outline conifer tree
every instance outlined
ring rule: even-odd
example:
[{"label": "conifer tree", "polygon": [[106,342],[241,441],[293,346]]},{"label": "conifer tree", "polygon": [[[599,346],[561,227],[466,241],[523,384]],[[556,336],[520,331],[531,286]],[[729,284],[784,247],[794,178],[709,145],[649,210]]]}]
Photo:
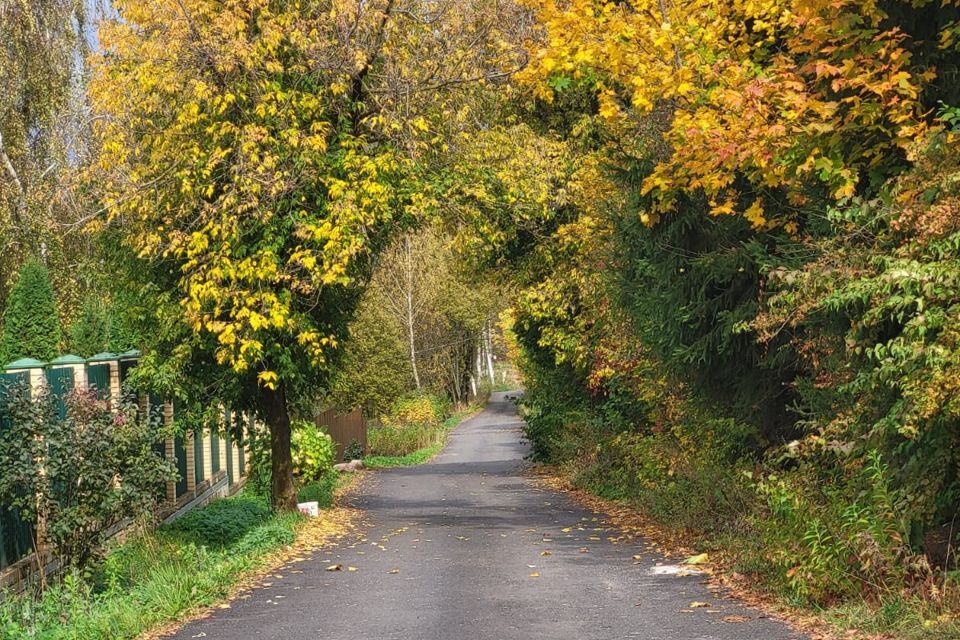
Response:
[{"label": "conifer tree", "polygon": [[10,294],[4,318],[4,328],[2,342],[0,348],[4,363],[18,359],[28,357],[46,361],[55,358],[59,354],[62,335],[60,323],[48,270],[44,264],[37,260],[28,260],[21,268],[18,279]]}]

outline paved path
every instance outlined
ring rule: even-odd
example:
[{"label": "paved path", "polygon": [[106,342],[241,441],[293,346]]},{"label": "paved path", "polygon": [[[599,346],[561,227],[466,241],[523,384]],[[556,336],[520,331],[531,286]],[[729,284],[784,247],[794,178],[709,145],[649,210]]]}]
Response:
[{"label": "paved path", "polygon": [[[637,543],[612,544],[597,515],[578,507],[560,495],[537,488],[522,475],[524,449],[514,405],[497,394],[485,411],[454,430],[446,450],[429,465],[381,472],[358,500],[371,524],[360,539],[350,539],[293,567],[298,573],[282,570],[283,577],[184,629],[174,636],[179,639],[236,640],[261,639],[402,640],[608,640],[632,638],[646,640],[800,640],[787,628],[729,600],[716,598],[703,584],[703,577],[670,575],[664,561]],[[343,572],[324,571],[330,562],[343,564]],[[710,603],[709,607],[689,608],[692,602]]]}]

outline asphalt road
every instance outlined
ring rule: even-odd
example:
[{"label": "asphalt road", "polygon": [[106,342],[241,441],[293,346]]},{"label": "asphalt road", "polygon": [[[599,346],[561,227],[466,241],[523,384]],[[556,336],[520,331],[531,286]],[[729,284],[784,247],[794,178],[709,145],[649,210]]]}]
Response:
[{"label": "asphalt road", "polygon": [[[370,524],[361,534],[300,563],[232,603],[230,609],[218,609],[211,617],[189,624],[173,637],[180,639],[236,640],[259,639],[294,640],[304,639],[503,640],[535,639],[752,640],[801,640],[788,627],[708,591],[703,576],[687,574],[638,542],[614,543],[617,532],[605,528],[601,517],[572,503],[563,496],[537,487],[522,473],[525,452],[514,405],[498,393],[485,411],[456,428],[445,451],[432,462],[419,467],[380,472],[356,501],[364,509]],[[342,565],[342,571],[326,571],[330,563]]]}]

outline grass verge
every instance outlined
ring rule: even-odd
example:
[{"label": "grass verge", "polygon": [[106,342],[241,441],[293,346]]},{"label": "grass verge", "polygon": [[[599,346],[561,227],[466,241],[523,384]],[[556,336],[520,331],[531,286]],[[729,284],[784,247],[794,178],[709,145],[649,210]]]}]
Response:
[{"label": "grass verge", "polygon": [[[266,569],[305,555],[307,551],[347,532],[354,514],[347,509],[329,509],[310,521],[295,513],[272,514],[264,498],[240,496],[217,501],[153,532],[137,535],[111,549],[102,564],[87,575],[68,574],[61,583],[50,587],[41,597],[11,596],[0,602],[0,638],[7,640],[128,640],[172,623],[184,621],[233,594],[240,585]],[[328,483],[328,505],[331,501],[334,483]],[[308,485],[318,498],[323,489]]]},{"label": "grass verge", "polygon": [[438,454],[445,446],[449,432],[466,419],[482,410],[482,406],[471,406],[456,413],[435,427],[431,436],[432,444],[426,446],[404,455],[389,456],[379,455],[368,456],[364,458],[364,465],[369,468],[374,469],[397,467],[415,466],[428,461]]}]

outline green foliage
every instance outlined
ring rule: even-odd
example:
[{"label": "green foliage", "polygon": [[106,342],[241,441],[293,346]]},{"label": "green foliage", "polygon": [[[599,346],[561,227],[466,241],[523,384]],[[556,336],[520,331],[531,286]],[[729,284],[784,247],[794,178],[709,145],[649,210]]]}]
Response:
[{"label": "green foliage", "polygon": [[260,498],[240,496],[216,501],[202,509],[192,510],[163,529],[183,536],[194,543],[212,547],[221,547],[233,545],[251,530],[271,518],[269,506]]},{"label": "green foliage", "polygon": [[26,385],[15,385],[5,390],[1,412],[8,424],[0,433],[0,502],[16,507],[23,518],[35,524],[42,519],[47,533],[44,539],[63,567],[84,567],[99,556],[113,527],[127,519],[148,519],[153,516],[156,497],[166,482],[176,478],[175,467],[154,454],[153,445],[165,436],[157,419],[144,417],[132,399],[115,409],[91,392],[75,392],[66,399],[66,416],[61,418],[48,390],[32,396]]},{"label": "green foliage", "polygon": [[362,443],[355,439],[352,439],[344,449],[344,459],[349,461],[364,458],[365,452]]},{"label": "green foliage", "polygon": [[0,358],[4,363],[21,358],[33,358],[43,361],[49,361],[60,355],[62,339],[60,320],[48,271],[45,265],[37,260],[29,260],[21,267],[17,281],[10,293],[5,313],[2,340],[0,344]]},{"label": "green foliage", "polygon": [[438,449],[445,440],[447,431],[460,420],[449,418],[451,407],[450,402],[444,397],[432,394],[417,393],[400,398],[392,406],[389,414],[385,417],[382,425],[370,429],[368,433],[368,454],[374,457],[403,457],[425,449]]},{"label": "green foliage", "polygon": [[298,492],[298,502],[306,502],[315,501],[319,503],[320,508],[327,508],[333,505],[334,499],[334,493],[337,487],[338,479],[338,474],[331,472],[327,472],[322,474],[319,478],[303,486]]},{"label": "green foliage", "polygon": [[468,408],[453,415],[438,425],[388,425],[372,428],[368,434],[369,444],[369,455],[364,458],[364,464],[371,468],[383,468],[401,466],[412,466],[424,463],[439,453],[445,444],[449,432],[471,413],[472,409]]},{"label": "green foliage", "polygon": [[110,333],[111,325],[111,318],[106,306],[100,297],[93,295],[89,295],[82,302],[79,314],[70,327],[70,334],[71,352],[82,357],[88,358],[93,355],[107,351],[111,341]]},{"label": "green foliage", "polygon": [[331,437],[311,422],[301,420],[295,422],[292,428],[292,456],[295,475],[303,482],[309,482],[320,478],[331,469],[336,457],[336,449]]},{"label": "green foliage", "polygon": [[412,385],[407,350],[400,328],[375,297],[366,295],[359,306],[356,319],[351,325],[343,359],[334,378],[328,400],[331,404],[345,410],[362,407],[368,416],[378,416],[386,413],[396,398],[407,392]]},{"label": "green foliage", "polygon": [[771,552],[767,555],[786,578],[790,593],[808,602],[827,603],[856,596],[867,588],[885,595],[896,593],[910,572],[923,572],[923,565],[912,555],[907,542],[909,532],[898,513],[890,487],[890,472],[875,451],[870,455],[867,465],[854,476],[833,484],[823,483],[822,472],[803,470],[782,477],[768,476],[757,483],[758,494],[765,499],[770,517],[761,522],[760,531]]},{"label": "green foliage", "polygon": [[[153,533],[135,536],[111,550],[103,562],[93,569],[91,580],[84,580],[78,573],[68,573],[61,584],[54,585],[39,599],[30,595],[12,596],[0,602],[0,637],[12,640],[43,638],[47,640],[131,640],[156,627],[183,619],[225,598],[239,581],[260,567],[268,554],[293,542],[302,517],[297,514],[271,515],[266,499],[254,500],[243,496],[222,500],[190,513],[192,523],[180,521]],[[210,509],[214,515],[204,515]]]},{"label": "green foliage", "polygon": [[369,429],[368,439],[369,455],[374,456],[402,456],[435,445],[441,437],[441,431],[436,424],[389,424]]},{"label": "green foliage", "polygon": [[[336,457],[336,448],[330,436],[312,422],[304,420],[295,420],[292,426],[291,443],[291,453],[295,474],[300,483],[305,484],[323,478],[332,467]],[[270,496],[272,471],[270,438],[268,432],[257,430],[248,441],[250,454],[247,488],[253,495]]]},{"label": "green foliage", "polygon": [[[678,203],[678,211],[651,228],[641,223],[636,206],[641,210],[650,203],[629,206],[616,221],[611,241],[613,251],[621,255],[609,289],[636,329],[640,340],[657,355],[660,362],[702,394],[721,405],[723,413],[735,413],[739,419],[750,421],[775,442],[795,437],[794,417],[785,410],[794,400],[789,383],[795,376],[796,357],[782,339],[761,345],[750,326],[760,309],[761,267],[771,263],[788,264],[780,257],[792,243],[786,233],[757,233],[740,217],[723,216],[716,220],[702,216],[707,203],[687,198]],[[642,178],[627,173],[617,177],[627,186],[640,182]]]}]

